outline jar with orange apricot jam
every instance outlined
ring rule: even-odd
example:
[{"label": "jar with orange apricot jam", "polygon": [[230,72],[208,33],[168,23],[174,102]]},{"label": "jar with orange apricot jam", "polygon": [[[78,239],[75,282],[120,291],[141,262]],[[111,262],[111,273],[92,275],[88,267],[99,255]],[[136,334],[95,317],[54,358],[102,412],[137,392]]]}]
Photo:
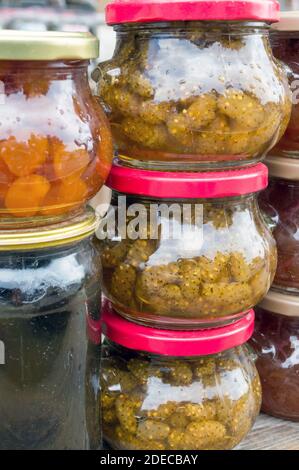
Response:
[{"label": "jar with orange apricot jam", "polygon": [[109,125],[100,106],[92,95],[89,88],[87,70],[90,59],[98,57],[99,41],[89,33],[73,33],[0,31],[0,223],[17,218],[22,222],[45,223],[46,218],[57,218],[78,212],[100,189],[109,173],[112,156],[112,146]]}]

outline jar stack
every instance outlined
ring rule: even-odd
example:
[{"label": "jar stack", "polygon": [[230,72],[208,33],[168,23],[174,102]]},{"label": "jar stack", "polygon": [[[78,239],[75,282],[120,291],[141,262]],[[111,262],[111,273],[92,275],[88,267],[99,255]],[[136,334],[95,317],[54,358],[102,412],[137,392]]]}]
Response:
[{"label": "jar stack", "polygon": [[100,242],[104,292],[107,299],[104,309],[103,328],[106,337],[102,366],[102,404],[104,439],[115,449],[230,449],[237,445],[248,433],[259,411],[260,403],[260,385],[252,355],[245,344],[252,334],[254,319],[253,307],[268,293],[276,268],[276,246],[270,230],[258,207],[257,196],[268,184],[268,168],[260,161],[284,133],[290,117],[291,103],[284,67],[272,57],[268,35],[269,23],[278,20],[278,2],[250,1],[221,2],[215,1],[149,1],[115,0],[106,7],[107,22],[117,31],[117,46],[112,60],[99,65],[92,76],[98,84],[98,95],[111,124],[117,155],[107,182],[112,191],[112,207],[106,221],[107,238]]},{"label": "jar stack", "polygon": [[262,409],[268,414],[282,418],[299,421],[299,282],[299,244],[298,237],[299,215],[299,149],[298,96],[299,21],[299,12],[282,12],[280,22],[273,27],[271,39],[274,55],[286,65],[292,94],[292,112],[290,121],[285,133],[280,141],[271,152],[266,161],[269,169],[270,181],[268,188],[260,197],[260,204],[273,228],[273,233],[277,242],[278,258],[277,270],[271,290],[256,311],[257,317],[256,329],[252,344],[258,355],[257,365],[261,379],[263,391],[263,400]]},{"label": "jar stack", "polygon": [[94,212],[87,208],[87,203],[102,186],[110,170],[112,157],[112,142],[108,122],[100,106],[92,96],[88,84],[87,68],[90,60],[98,56],[98,41],[93,35],[76,33],[38,33],[10,31],[0,31],[0,67],[1,89],[0,120],[0,377],[0,449],[98,449],[101,445],[99,386],[100,348],[100,260],[93,239],[97,224]]}]

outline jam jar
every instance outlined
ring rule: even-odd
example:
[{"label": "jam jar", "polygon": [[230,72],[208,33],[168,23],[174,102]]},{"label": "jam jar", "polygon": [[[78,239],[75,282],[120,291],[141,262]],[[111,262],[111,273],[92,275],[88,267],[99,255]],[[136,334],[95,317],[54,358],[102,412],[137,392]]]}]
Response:
[{"label": "jam jar", "polygon": [[22,231],[2,230],[0,235],[0,450],[80,450],[97,449],[101,447],[99,370],[100,364],[100,310],[101,304],[99,258],[93,241],[95,226],[95,215],[89,211],[68,223],[54,225],[40,230],[27,229]]},{"label": "jam jar", "polygon": [[284,294],[271,290],[256,310],[256,322],[255,331],[251,344],[258,357],[256,365],[260,376],[262,387],[262,410],[266,413],[284,419],[299,421],[299,403],[298,399],[299,393],[299,297],[294,295]]},{"label": "jam jar", "polygon": [[235,324],[213,330],[175,331],[157,329],[133,324],[114,313],[109,305],[103,309],[103,331],[106,337],[103,346],[101,372],[101,394],[103,429],[103,437],[113,449],[140,450],[219,450],[232,449],[243,439],[250,430],[259,412],[261,401],[261,392],[260,381],[254,363],[254,355],[245,343],[253,333],[254,315],[252,311]]},{"label": "jam jar", "polygon": [[292,158],[299,158],[299,95],[298,91],[299,85],[299,17],[299,11],[286,11],[281,13],[281,17],[280,22],[274,25],[270,35],[272,49],[275,57],[280,60],[286,65],[289,83],[292,94],[292,108],[290,121],[284,134],[280,140],[270,153],[277,156]]},{"label": "jam jar", "polygon": [[186,0],[114,0],[107,5],[106,21],[116,29],[117,43],[113,58],[100,64],[92,75],[98,86],[98,94],[111,123],[119,157],[128,165],[154,169],[211,169],[251,164],[262,159],[284,131],[290,116],[291,104],[286,75],[280,63],[274,59],[269,43],[269,23],[278,20],[279,3],[274,0],[265,1],[257,0],[218,1]]},{"label": "jam jar", "polygon": [[90,59],[97,57],[99,45],[97,39],[89,33],[77,33],[0,31],[0,38],[0,224],[5,225],[6,220],[18,218],[21,226],[23,220],[26,225],[33,219],[35,224],[56,221],[68,214],[73,215],[85,206],[86,202],[96,194],[103,184],[110,170],[112,155],[112,140],[108,121],[101,107],[90,91],[87,71]]},{"label": "jam jar", "polygon": [[158,324],[167,328],[189,328],[208,327],[235,321],[261,300],[270,288],[276,268],[276,248],[274,239],[261,214],[257,202],[257,193],[267,186],[267,168],[261,163],[246,169],[217,172],[183,173],[155,171],[130,168],[115,162],[107,182],[112,191],[112,203],[107,215],[103,220],[98,233],[103,272],[103,290],[118,312],[131,320],[153,326]]},{"label": "jam jar", "polygon": [[270,175],[270,180],[267,189],[260,194],[259,199],[259,205],[268,218],[273,228],[273,234],[276,240],[278,260],[276,273],[273,284],[273,288],[290,292],[299,293],[299,242],[298,238],[299,220],[299,162],[294,159],[283,157],[272,156],[267,158],[267,163]]}]

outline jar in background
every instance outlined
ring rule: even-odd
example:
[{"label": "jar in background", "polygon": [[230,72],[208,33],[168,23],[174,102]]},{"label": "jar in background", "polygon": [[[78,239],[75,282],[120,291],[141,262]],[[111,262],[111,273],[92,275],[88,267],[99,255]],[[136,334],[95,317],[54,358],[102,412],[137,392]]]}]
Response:
[{"label": "jar in background", "polygon": [[273,232],[277,245],[277,255],[278,259],[276,272],[273,283],[273,288],[292,292],[299,293],[299,242],[298,238],[299,220],[299,165],[297,161],[293,159],[283,157],[271,156],[266,161],[269,169],[270,179],[267,189],[260,194],[259,199],[260,206],[264,213],[272,220]]},{"label": "jar in background", "polygon": [[174,1],[130,0],[124,1],[114,0],[106,8],[106,22],[113,25],[117,35],[117,45],[112,59],[99,65],[92,76],[98,85],[98,94],[110,120],[119,158],[131,166],[167,170],[213,169],[251,164],[262,159],[284,131],[290,116],[291,105],[286,76],[281,65],[273,57],[268,38],[269,23],[278,20],[279,3],[275,1],[247,1],[220,2],[212,0],[207,2],[186,0]]},{"label": "jar in background", "polygon": [[259,412],[261,400],[260,382],[254,363],[254,356],[245,344],[253,332],[254,314],[251,310],[242,320],[229,326],[213,330],[181,331],[158,330],[133,324],[115,314],[109,305],[104,307],[103,330],[105,337],[102,356],[101,375],[103,437],[113,449],[124,450],[217,450],[232,449],[243,439],[250,430]]},{"label": "jar in background", "polygon": [[235,321],[261,300],[270,288],[276,268],[276,251],[275,242],[258,208],[257,193],[267,186],[267,169],[262,163],[246,169],[221,172],[188,173],[160,172],[128,168],[116,162],[113,167],[107,183],[112,190],[112,205],[104,226],[106,232],[99,243],[103,270],[103,291],[117,311],[131,321],[168,328],[189,328],[210,327]]},{"label": "jar in background", "polygon": [[104,183],[110,169],[112,157],[112,145],[109,124],[101,108],[92,95],[89,87],[87,71],[89,60],[98,56],[99,41],[89,33],[75,33],[0,31],[0,96],[1,102],[0,127],[0,222],[3,227],[6,218],[19,218],[18,223],[28,224],[33,220],[34,224],[52,223],[56,217],[65,218],[66,214],[73,216],[75,212],[84,207],[87,201],[95,195]]},{"label": "jar in background", "polygon": [[272,30],[270,36],[274,56],[281,61],[287,66],[288,78],[292,93],[292,109],[290,121],[284,134],[280,140],[270,153],[276,156],[294,158],[299,158],[299,101],[298,97],[299,71],[299,11],[283,11],[279,23],[272,25]]},{"label": "jar in background", "polygon": [[253,337],[251,343],[258,357],[256,365],[260,376],[262,387],[262,411],[279,418],[299,421],[299,403],[298,399],[299,393],[299,297],[293,295],[283,294],[271,290],[256,310],[256,321],[255,332]]},{"label": "jar in background", "polygon": [[0,450],[33,450],[96,449],[101,448],[99,371],[100,357],[100,326],[99,321],[101,293],[100,288],[99,258],[93,242],[95,219],[93,212],[89,212],[67,223],[60,224],[36,231],[32,230],[15,231],[2,230],[0,234],[0,339],[1,343],[0,388],[1,399],[0,408]]}]

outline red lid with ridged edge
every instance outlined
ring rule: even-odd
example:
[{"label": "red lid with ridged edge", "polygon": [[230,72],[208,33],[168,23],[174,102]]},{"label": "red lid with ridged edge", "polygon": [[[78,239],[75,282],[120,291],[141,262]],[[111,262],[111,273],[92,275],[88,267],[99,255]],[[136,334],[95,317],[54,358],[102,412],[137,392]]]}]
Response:
[{"label": "red lid with ridged edge", "polygon": [[239,346],[247,342],[253,334],[254,324],[254,311],[250,310],[242,319],[232,324],[223,327],[203,330],[199,330],[185,331],[160,329],[141,326],[124,319],[113,310],[111,303],[106,300],[103,304],[102,321],[102,329],[104,334],[113,342],[129,349],[146,352],[154,354],[172,356],[198,356],[214,354]]},{"label": "red lid with ridged edge", "polygon": [[204,0],[112,0],[106,7],[106,20],[107,24],[136,23],[174,21],[191,21],[200,20],[211,21],[216,20],[221,21],[249,20],[270,22],[269,23],[278,21],[280,8],[278,0],[212,0],[208,1]]},{"label": "red lid with ridged edge", "polygon": [[167,172],[135,169],[123,166],[116,161],[113,166],[106,184],[111,189],[121,193],[160,198],[190,198],[212,198],[235,197],[260,191],[266,188],[268,184],[268,169],[264,164],[260,163],[253,166],[238,170],[232,170],[208,172]]}]

